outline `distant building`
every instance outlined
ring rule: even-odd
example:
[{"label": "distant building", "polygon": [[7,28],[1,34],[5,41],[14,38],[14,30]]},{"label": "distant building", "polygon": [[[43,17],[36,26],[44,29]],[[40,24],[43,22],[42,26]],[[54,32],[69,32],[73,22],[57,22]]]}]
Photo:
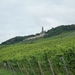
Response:
[{"label": "distant building", "polygon": [[45,34],[44,28],[42,26],[42,30],[40,34],[42,36],[46,35]]},{"label": "distant building", "polygon": [[39,38],[44,36],[45,34],[44,28],[42,26],[42,30],[40,34],[39,32],[39,35],[35,35],[37,36],[27,38],[26,40],[29,40]]}]

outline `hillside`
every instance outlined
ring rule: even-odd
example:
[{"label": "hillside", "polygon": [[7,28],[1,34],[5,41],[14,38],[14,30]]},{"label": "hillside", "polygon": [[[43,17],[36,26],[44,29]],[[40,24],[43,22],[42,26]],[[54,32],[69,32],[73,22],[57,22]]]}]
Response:
[{"label": "hillside", "polygon": [[[75,24],[71,24],[73,25],[62,25],[51,29],[46,32],[44,37],[42,38],[47,38],[59,35],[63,35],[61,34],[68,32],[75,31]],[[34,35],[22,36],[18,36],[5,41],[0,44],[2,45],[6,45],[15,44],[21,42],[22,42],[28,38],[33,37],[34,37],[40,34],[41,33],[37,33]],[[69,35],[69,34],[68,33],[68,35]],[[73,34],[72,33],[72,35],[73,35]],[[70,36],[71,36],[71,35],[70,34]]]},{"label": "hillside", "polygon": [[[59,59],[63,56],[64,56],[65,60],[70,71],[70,74],[73,75],[75,74],[74,72],[75,68],[74,69],[75,65],[75,37],[71,37],[69,38],[55,39],[51,40],[47,39],[44,41],[38,42],[31,44],[25,44],[27,45],[23,44],[10,45],[4,48],[1,48],[0,51],[0,63],[2,63],[6,61],[13,61],[11,62],[15,63],[15,61],[22,62],[20,61],[30,60],[34,61],[32,60],[39,60],[44,61],[42,60],[47,60],[47,57],[51,59],[53,63],[53,66],[54,64],[56,68],[54,68],[56,72],[57,73],[61,72],[61,69],[63,64],[60,62],[63,60]],[[60,69],[59,67],[60,65]],[[57,71],[56,69],[57,67]],[[44,66],[44,63],[43,64]]]},{"label": "hillside", "polygon": [[46,36],[44,37],[49,37],[61,34],[67,32],[71,31],[75,31],[75,25],[73,24],[71,25],[62,25],[51,29],[46,32]]},{"label": "hillside", "polygon": [[[13,66],[16,68],[18,66],[15,66],[16,64],[15,62],[20,62],[20,64],[23,62],[25,62],[26,66],[26,68],[27,66],[29,71],[30,69],[28,65],[27,60],[29,60],[33,63],[30,64],[34,64],[33,67],[35,67],[35,72],[38,73],[38,68],[36,62],[36,61],[40,60],[42,63],[41,62],[43,70],[45,71],[45,75],[49,75],[49,70],[47,70],[49,67],[49,65],[45,65],[46,62],[46,64],[48,63],[47,60],[49,57],[52,62],[53,67],[56,74],[59,75],[66,75],[65,70],[63,66],[62,59],[61,59],[63,56],[66,62],[66,64],[68,68],[70,75],[75,75],[75,71],[74,73],[75,67],[75,33],[74,29],[72,29],[68,28],[71,30],[65,31],[63,29],[63,32],[50,36],[39,38],[31,40],[26,40],[18,42],[13,44],[7,45],[6,44],[0,45],[0,63],[3,64],[5,62],[10,61],[14,63],[12,64],[14,64]],[[50,34],[49,32],[51,31],[48,31],[47,30],[46,35]],[[64,26],[61,26],[56,29],[63,27]],[[31,75],[34,75],[32,74],[31,73],[30,71],[30,74]],[[70,26],[75,26],[73,25],[72,25]],[[39,74],[38,74],[36,75],[41,75]]]}]

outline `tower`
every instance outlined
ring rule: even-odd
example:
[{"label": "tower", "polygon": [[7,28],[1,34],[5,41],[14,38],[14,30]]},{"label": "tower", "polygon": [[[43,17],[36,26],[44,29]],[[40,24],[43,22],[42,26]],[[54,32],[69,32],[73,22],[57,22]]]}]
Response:
[{"label": "tower", "polygon": [[41,37],[45,35],[44,27],[42,27],[42,30],[40,34]]},{"label": "tower", "polygon": [[42,26],[42,34],[44,32],[44,28]]}]

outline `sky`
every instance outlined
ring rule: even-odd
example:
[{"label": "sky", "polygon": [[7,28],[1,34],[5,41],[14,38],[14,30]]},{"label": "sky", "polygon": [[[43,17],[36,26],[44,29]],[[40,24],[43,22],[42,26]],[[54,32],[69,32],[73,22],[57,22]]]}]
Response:
[{"label": "sky", "polygon": [[18,36],[24,36],[34,34],[42,32],[41,31],[42,25],[46,31],[54,27],[56,27],[62,25],[75,24],[75,0],[0,0],[0,43],[13,37]]}]

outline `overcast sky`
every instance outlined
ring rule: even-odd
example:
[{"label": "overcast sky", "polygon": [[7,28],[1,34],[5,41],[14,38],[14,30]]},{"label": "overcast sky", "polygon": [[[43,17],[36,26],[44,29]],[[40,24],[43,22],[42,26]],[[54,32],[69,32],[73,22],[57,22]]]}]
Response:
[{"label": "overcast sky", "polygon": [[52,28],[53,27],[59,26],[60,25],[75,24],[75,0],[0,0],[0,43],[6,40],[16,36],[24,36],[26,35],[33,34],[41,32],[41,27],[43,26],[45,30],[48,30]]}]

